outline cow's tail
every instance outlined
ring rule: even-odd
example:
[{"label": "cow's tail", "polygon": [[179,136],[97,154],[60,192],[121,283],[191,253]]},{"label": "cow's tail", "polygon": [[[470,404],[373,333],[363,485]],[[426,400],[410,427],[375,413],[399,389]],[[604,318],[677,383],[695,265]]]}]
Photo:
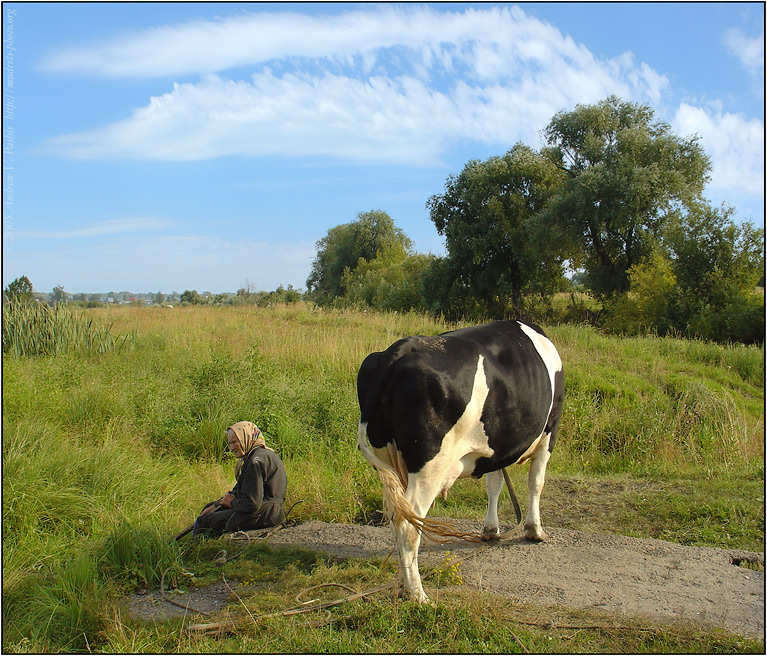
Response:
[{"label": "cow's tail", "polygon": [[483,541],[478,533],[467,533],[459,530],[449,522],[419,516],[415,511],[405,493],[407,485],[407,470],[394,443],[390,441],[388,445],[393,465],[379,458],[368,444],[365,425],[359,424],[358,445],[364,456],[377,472],[382,484],[383,511],[385,518],[396,523],[406,521],[416,528],[424,537],[437,542],[444,542],[460,539],[470,541]]}]

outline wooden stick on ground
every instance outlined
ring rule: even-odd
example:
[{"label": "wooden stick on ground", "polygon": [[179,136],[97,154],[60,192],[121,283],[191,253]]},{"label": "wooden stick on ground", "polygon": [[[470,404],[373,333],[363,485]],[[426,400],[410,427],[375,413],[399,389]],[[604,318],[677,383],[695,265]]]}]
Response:
[{"label": "wooden stick on ground", "polygon": [[194,523],[190,525],[177,535],[175,537],[176,542],[189,533],[194,529]]},{"label": "wooden stick on ground", "polygon": [[[312,606],[305,606],[260,616],[254,618],[255,620],[280,616],[291,616],[325,609],[340,605],[347,602],[363,598],[395,587],[398,583],[392,582],[335,600]],[[242,620],[238,619],[230,619],[219,622],[191,625],[187,627],[187,631],[203,633],[216,632],[234,628]]]}]

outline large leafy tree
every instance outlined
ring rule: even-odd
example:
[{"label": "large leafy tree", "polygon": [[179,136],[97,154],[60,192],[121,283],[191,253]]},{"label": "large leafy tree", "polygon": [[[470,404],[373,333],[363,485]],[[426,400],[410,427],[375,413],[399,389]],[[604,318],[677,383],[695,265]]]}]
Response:
[{"label": "large leafy tree", "polygon": [[327,235],[317,242],[317,251],[307,283],[307,288],[313,300],[318,303],[324,304],[344,295],[344,272],[356,270],[360,261],[369,262],[375,258],[379,252],[399,248],[409,252],[412,247],[412,242],[394,222],[386,212],[376,210],[358,214],[355,221],[333,227],[328,231]]},{"label": "large leafy tree", "polygon": [[444,193],[431,197],[427,204],[437,231],[446,238],[447,257],[434,268],[440,273],[432,282],[442,288],[435,293],[441,298],[436,309],[443,311],[477,311],[495,317],[522,312],[524,295],[552,293],[562,276],[562,261],[548,246],[549,240],[542,235],[536,216],[561,183],[562,173],[551,162],[523,144],[517,144],[503,156],[490,158],[485,161],[471,160],[459,175],[448,177]]},{"label": "large leafy tree", "polygon": [[610,298],[629,289],[628,270],[649,256],[669,216],[677,210],[697,202],[708,179],[710,164],[696,137],[680,138],[673,134],[667,124],[655,118],[653,110],[647,106],[623,101],[613,96],[595,105],[578,105],[574,111],[556,113],[545,131],[548,147],[541,152],[566,175],[564,182],[548,206],[545,215],[547,222],[558,229],[573,261],[585,268],[585,284],[599,297]]},{"label": "large leafy tree", "polygon": [[702,203],[692,207],[686,212],[670,217],[661,243],[647,259],[628,270],[631,283],[630,291],[616,300],[612,314],[606,321],[606,327],[621,332],[635,333],[650,329],[662,334],[673,332],[719,341],[764,342],[764,294],[756,288],[761,283],[764,269],[764,230],[755,228],[750,222],[737,224],[731,220],[732,209],[725,206],[718,209]]}]

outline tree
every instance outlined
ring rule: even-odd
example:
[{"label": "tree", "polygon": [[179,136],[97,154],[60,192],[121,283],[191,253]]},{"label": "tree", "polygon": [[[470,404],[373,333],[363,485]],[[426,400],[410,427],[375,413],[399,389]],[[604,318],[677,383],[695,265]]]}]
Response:
[{"label": "tree", "polygon": [[206,300],[195,290],[186,290],[181,294],[180,301],[182,305],[192,305],[203,304]]},{"label": "tree", "polygon": [[629,270],[648,256],[657,240],[668,217],[681,207],[687,207],[699,200],[710,169],[710,162],[698,142],[698,137],[680,138],[672,134],[668,125],[655,119],[653,110],[647,106],[622,101],[613,96],[595,105],[578,105],[574,111],[555,114],[545,131],[548,147],[541,151],[553,164],[566,173],[564,183],[549,204],[545,213],[547,222],[557,229],[559,239],[568,246],[572,260],[585,269],[587,287],[600,298],[609,298],[629,289]]},{"label": "tree", "polygon": [[288,284],[287,288],[284,288],[283,285],[279,285],[275,292],[277,302],[282,302],[287,304],[298,303],[301,299],[301,293],[292,286],[292,284]]},{"label": "tree", "polygon": [[244,287],[238,289],[236,293],[240,300],[242,302],[246,301],[255,291],[255,287],[253,283],[247,278],[245,281]]},{"label": "tree", "polygon": [[356,221],[336,226],[328,231],[327,235],[317,242],[317,251],[307,283],[307,289],[314,301],[320,304],[329,303],[344,294],[343,277],[345,269],[354,270],[361,260],[369,262],[374,259],[379,251],[399,244],[409,251],[412,247],[412,242],[400,228],[396,227],[390,216],[382,211],[371,211],[358,214]]},{"label": "tree", "polygon": [[33,288],[31,283],[27,276],[22,276],[10,282],[4,291],[6,299],[10,302],[27,304],[33,302]]},{"label": "tree", "polygon": [[165,296],[163,295],[161,291],[158,291],[156,295],[154,297],[154,303],[158,305],[164,305],[166,301],[165,300]]},{"label": "tree", "polygon": [[764,230],[755,228],[750,222],[738,225],[731,220],[732,209],[728,207],[715,208],[703,203],[695,206],[686,214],[674,217],[665,232],[665,245],[669,252],[678,286],[670,297],[670,311],[677,329],[691,335],[722,341],[733,340],[748,343],[764,341],[764,295],[756,293],[755,288],[761,280],[764,270]]},{"label": "tree", "polygon": [[346,269],[343,278],[343,286],[346,291],[345,298],[350,305],[360,304],[382,310],[406,311],[427,309],[422,281],[435,256],[409,253],[402,244],[397,244],[378,252],[377,257],[370,261],[360,260],[355,270]]},{"label": "tree", "polygon": [[54,287],[52,292],[51,299],[53,303],[66,303],[66,294],[63,287],[59,285]]},{"label": "tree", "polygon": [[670,301],[673,296],[677,283],[671,262],[658,248],[644,262],[634,265],[628,272],[630,283],[629,292],[619,297],[614,306],[612,314],[607,321],[607,327],[619,333],[635,334],[649,330],[664,336],[674,326],[670,316]]},{"label": "tree", "polygon": [[[448,177],[443,194],[432,196],[427,204],[431,218],[440,234],[445,236],[448,255],[438,266],[443,283],[441,293],[441,309],[453,302],[467,309],[477,303],[490,316],[498,317],[508,313],[519,314],[523,307],[523,296],[530,294],[551,294],[563,274],[562,259],[548,246],[550,240],[542,238],[542,229],[535,216],[559,186],[563,175],[551,162],[525,145],[518,144],[502,157],[492,157],[485,161],[471,160],[459,175]],[[447,302],[447,296],[452,296],[452,302]]]}]

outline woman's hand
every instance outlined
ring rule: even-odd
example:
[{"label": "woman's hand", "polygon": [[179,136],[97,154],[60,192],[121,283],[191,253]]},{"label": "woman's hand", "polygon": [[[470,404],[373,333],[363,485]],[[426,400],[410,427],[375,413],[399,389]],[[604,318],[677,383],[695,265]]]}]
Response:
[{"label": "woman's hand", "polygon": [[198,517],[202,517],[216,510],[218,506],[217,505],[218,502],[215,503],[210,505],[205,508],[201,512]]},{"label": "woman's hand", "polygon": [[228,493],[219,500],[218,504],[222,507],[226,508],[230,508],[232,502],[235,498],[234,494]]}]

